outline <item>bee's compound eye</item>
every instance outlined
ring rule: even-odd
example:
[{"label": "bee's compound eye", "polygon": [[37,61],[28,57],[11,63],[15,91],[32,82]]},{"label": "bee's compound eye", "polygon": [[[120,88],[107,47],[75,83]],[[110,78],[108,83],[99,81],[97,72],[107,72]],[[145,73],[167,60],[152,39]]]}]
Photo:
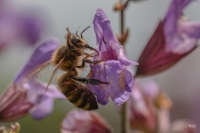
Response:
[{"label": "bee's compound eye", "polygon": [[71,41],[73,43],[80,43],[81,42],[79,38],[72,38]]}]

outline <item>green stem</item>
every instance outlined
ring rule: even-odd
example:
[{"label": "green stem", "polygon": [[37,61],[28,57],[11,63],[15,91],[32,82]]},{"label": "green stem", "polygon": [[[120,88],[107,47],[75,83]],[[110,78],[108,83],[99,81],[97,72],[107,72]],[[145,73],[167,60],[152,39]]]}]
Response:
[{"label": "green stem", "polygon": [[122,128],[121,126],[122,130],[121,128],[121,133],[128,133],[127,127],[128,123],[127,118],[127,103],[125,102],[122,106],[121,119],[121,124]]}]

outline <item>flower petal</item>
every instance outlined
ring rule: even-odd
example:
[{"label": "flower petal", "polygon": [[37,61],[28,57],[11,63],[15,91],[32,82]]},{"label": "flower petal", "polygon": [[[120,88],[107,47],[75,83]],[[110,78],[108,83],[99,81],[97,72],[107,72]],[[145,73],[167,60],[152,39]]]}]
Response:
[{"label": "flower petal", "polygon": [[30,110],[30,113],[33,118],[37,120],[40,120],[47,116],[52,112],[53,108],[54,98],[59,99],[66,99],[66,98],[58,89],[58,88],[53,85],[50,85],[48,88],[47,92],[45,92],[45,89],[47,84],[45,83],[41,83],[35,80],[30,80],[32,81],[25,85],[24,84],[24,88],[28,90],[28,92],[27,96],[28,100],[32,103],[34,103],[34,107]]},{"label": "flower petal", "polygon": [[36,48],[36,49],[30,58],[20,72],[15,79],[15,83],[19,82],[22,77],[26,75],[26,74],[32,70],[37,66],[49,60],[50,59],[53,52],[58,46],[59,44],[58,40],[54,38],[50,38],[50,39],[46,41]]},{"label": "flower petal", "polygon": [[31,102],[36,104],[37,102],[37,100],[36,100],[38,96],[43,95],[44,95],[51,98],[62,99],[66,99],[66,97],[59,91],[59,87],[58,89],[55,85],[49,85],[48,89],[45,93],[46,85],[48,84],[40,82],[35,80],[31,80],[31,82],[30,82],[23,87],[28,90],[28,98],[30,102],[31,100]]},{"label": "flower petal", "polygon": [[164,31],[166,43],[166,51],[180,54],[183,54],[190,51],[191,50],[196,46],[197,42],[200,37],[200,31],[199,33],[200,27],[200,22],[191,23],[187,24],[188,22],[183,21],[179,18],[181,18],[181,14],[183,10],[192,0],[173,0],[167,13],[164,19]]},{"label": "flower petal", "polygon": [[131,73],[123,67],[122,66],[119,61],[112,60],[110,61],[106,61],[93,66],[91,66],[91,70],[88,76],[88,78],[92,78],[100,80],[104,82],[109,82],[109,84],[93,85],[87,85],[90,90],[97,96],[97,100],[100,104],[104,105],[108,103],[109,97],[110,96],[115,103],[118,104],[123,104],[128,98],[131,91],[131,89],[133,81],[133,77]]},{"label": "flower petal", "polygon": [[40,95],[42,96],[37,99],[38,104],[33,107],[30,111],[31,112],[29,112],[32,117],[36,120],[40,120],[47,116],[51,113],[53,109],[54,99],[48,97],[44,95]]},{"label": "flower petal", "polygon": [[42,31],[43,24],[39,21],[37,20],[41,20],[37,17],[32,15],[33,16],[23,16],[21,19],[23,27],[21,28],[23,28],[22,31],[24,34],[23,36],[27,38],[28,42],[31,44],[35,44],[40,38]]},{"label": "flower petal", "polygon": [[110,21],[107,17],[103,10],[102,9],[98,9],[96,12],[93,22],[94,26],[95,34],[96,34],[97,44],[99,47],[99,53],[100,53],[99,57],[95,57],[95,60],[119,60],[122,64],[126,66],[131,65],[135,65],[138,63],[130,61],[129,61],[126,56],[124,50],[122,46],[120,46],[116,38],[113,33]]}]

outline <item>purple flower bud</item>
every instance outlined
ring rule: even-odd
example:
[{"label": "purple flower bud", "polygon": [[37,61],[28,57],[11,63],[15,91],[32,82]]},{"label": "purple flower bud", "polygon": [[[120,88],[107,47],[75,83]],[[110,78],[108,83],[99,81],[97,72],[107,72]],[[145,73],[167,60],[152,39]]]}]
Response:
[{"label": "purple flower bud", "polygon": [[70,112],[69,112],[65,118],[62,123],[62,126],[61,133],[95,133],[111,133],[111,131],[112,131],[110,127],[104,119],[100,117],[97,113],[93,112],[91,112],[80,110],[74,110]]},{"label": "purple flower bud", "polygon": [[0,100],[0,121],[6,122],[9,121],[13,121],[25,116],[26,115],[28,114],[30,108],[31,109],[33,107],[33,103],[32,103],[26,98],[27,96],[27,92],[22,88],[20,88],[20,86],[14,84],[10,84],[3,94],[1,95]]},{"label": "purple flower bud", "polygon": [[200,37],[200,22],[184,22],[180,19],[182,11],[192,0],[172,0],[172,2],[168,11],[163,21],[160,22],[154,33],[147,44],[140,57],[138,61],[140,65],[137,68],[136,76],[144,76],[156,74],[168,69],[174,65],[184,57],[193,51],[197,46],[196,47],[197,42]]},{"label": "purple flower bud", "polygon": [[115,103],[119,105],[119,104],[123,104],[128,98],[131,91],[132,84],[133,80],[133,76],[129,70],[127,70],[126,66],[134,65],[138,63],[130,61],[129,61],[126,56],[123,47],[119,45],[119,44],[113,33],[110,22],[103,10],[99,9],[96,12],[93,22],[94,24],[94,28],[96,36],[99,54],[99,55],[94,58],[95,61],[99,60],[103,61],[102,62],[95,65],[90,65],[91,69],[88,78],[92,78],[100,80],[104,82],[109,82],[109,84],[92,85],[88,85],[88,88],[97,96],[97,100],[100,104],[104,105],[108,103],[109,95]]},{"label": "purple flower bud", "polygon": [[163,31],[163,24],[161,21],[158,26],[153,35],[147,44],[140,57],[138,61],[140,65],[137,66],[136,76],[142,76],[153,75],[161,72],[166,70],[174,65],[184,57],[190,53],[195,49],[196,49],[196,46],[191,50],[185,53],[181,54],[177,53],[167,52],[166,49],[165,37]]}]

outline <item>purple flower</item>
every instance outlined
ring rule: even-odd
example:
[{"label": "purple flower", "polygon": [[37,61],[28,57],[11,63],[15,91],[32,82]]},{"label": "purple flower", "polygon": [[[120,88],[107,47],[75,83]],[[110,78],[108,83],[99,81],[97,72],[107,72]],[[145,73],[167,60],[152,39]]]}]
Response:
[{"label": "purple flower", "polygon": [[187,22],[182,20],[181,17],[182,10],[193,0],[172,0],[172,2],[168,11],[163,21],[160,22],[152,36],[147,44],[140,57],[138,61],[140,65],[138,66],[137,67],[136,76],[143,76],[156,74],[168,69],[174,65],[183,58],[194,50],[197,46],[196,47],[197,42],[200,37],[200,22]]},{"label": "purple flower", "polygon": [[[141,86],[137,83],[135,81],[133,88],[133,90],[130,96],[129,107],[130,111],[130,123],[132,128],[146,132],[155,132],[156,128],[157,121],[156,118],[156,110],[153,101],[158,92],[158,88],[155,86],[148,86],[148,92],[151,92],[145,94],[145,92]],[[147,90],[146,88],[145,90]]]},{"label": "purple flower", "polygon": [[93,112],[91,112],[80,110],[74,110],[70,112],[69,112],[65,118],[62,123],[62,126],[61,133],[95,133],[111,133],[111,131],[112,131],[110,127],[104,119],[100,117],[97,113]]},{"label": "purple flower", "polygon": [[11,6],[8,1],[1,1],[0,4],[0,46],[0,50],[5,47],[9,44],[16,43],[16,41],[22,40],[26,40],[28,44],[34,45],[39,39],[41,35],[42,31],[42,25],[41,19],[34,15],[26,15],[23,13],[17,10],[14,10],[15,7]]},{"label": "purple flower", "polygon": [[198,39],[200,39],[200,21],[196,22],[188,22],[183,19],[180,18],[182,18],[181,13],[182,15],[183,10],[189,3],[193,1],[194,0],[172,0],[172,2],[163,21],[164,25],[164,32],[166,43],[166,51],[175,53],[182,54],[186,53],[191,50],[196,46]]},{"label": "purple flower", "polygon": [[[134,129],[140,130],[146,132],[155,132],[159,129],[160,132],[167,132],[165,131],[169,129],[169,109],[171,106],[171,102],[167,96],[161,91],[159,86],[154,82],[150,81],[140,84],[136,81],[134,83],[133,90],[130,96],[129,107],[129,115],[131,127]],[[159,126],[159,127],[156,126],[160,125]]]},{"label": "purple flower", "polygon": [[121,104],[125,102],[128,98],[131,91],[131,89],[133,81],[133,77],[130,71],[127,70],[126,66],[134,65],[138,63],[129,61],[126,56],[123,47],[118,44],[118,42],[113,33],[110,22],[103,10],[99,9],[98,9],[95,15],[93,23],[94,23],[94,28],[96,35],[97,43],[98,47],[99,55],[94,58],[94,61],[101,60],[102,62],[95,65],[90,65],[91,69],[88,78],[94,78],[100,80],[104,82],[109,82],[109,84],[92,85],[88,85],[88,86],[93,93],[97,96],[97,100],[99,103],[104,105],[108,103],[109,97],[109,95],[116,104]]},{"label": "purple flower", "polygon": [[[64,95],[60,92],[58,88],[57,89],[54,85],[50,85],[47,92],[45,94],[46,83],[42,83],[35,80],[35,79],[31,79],[33,80],[28,81],[28,83],[23,86],[28,92],[27,91],[28,96],[27,97],[30,102],[34,104],[33,108],[31,108],[30,113],[33,118],[37,120],[39,120],[50,114],[53,108],[53,107],[54,98],[61,99],[66,99]],[[54,51],[58,46],[59,43],[57,39],[53,38],[52,38],[47,41],[39,46],[34,52],[28,61],[22,69],[16,78],[14,83],[19,83],[22,77],[35,68],[37,66],[47,61],[51,58],[51,56]]]},{"label": "purple flower", "polygon": [[[22,79],[26,77],[27,74],[31,71],[37,66],[45,62],[50,59],[53,52],[58,46],[59,43],[58,43],[57,39],[52,38],[47,41],[36,48],[36,49],[28,61],[16,77],[12,86],[8,87],[11,89],[6,89],[5,94],[9,93],[8,97],[7,95],[2,95],[1,98],[7,100],[4,100],[4,103],[0,104],[0,107],[5,105],[4,104],[8,106],[4,109],[6,113],[4,115],[1,110],[0,112],[0,116],[4,116],[5,117],[8,112],[12,109],[12,113],[16,114],[15,112],[20,111],[17,109],[21,107],[19,106],[25,106],[26,104],[30,104],[33,106],[31,106],[25,110],[26,111],[22,110],[18,114],[22,113],[24,117],[27,113],[28,111],[34,119],[39,120],[50,114],[53,108],[53,104],[54,98],[63,99],[65,99],[65,97],[54,85],[50,85],[48,91],[44,94],[46,85],[47,84],[39,82],[34,78],[30,80],[25,84],[21,84]],[[12,101],[10,97],[16,93],[19,92],[19,95],[16,95],[16,99],[21,99],[22,95],[23,96],[22,100],[18,100]],[[19,118],[21,117],[14,116],[10,119],[15,121],[15,117]],[[19,86],[21,90],[20,90],[14,86]],[[22,92],[20,91],[23,90]]]}]

